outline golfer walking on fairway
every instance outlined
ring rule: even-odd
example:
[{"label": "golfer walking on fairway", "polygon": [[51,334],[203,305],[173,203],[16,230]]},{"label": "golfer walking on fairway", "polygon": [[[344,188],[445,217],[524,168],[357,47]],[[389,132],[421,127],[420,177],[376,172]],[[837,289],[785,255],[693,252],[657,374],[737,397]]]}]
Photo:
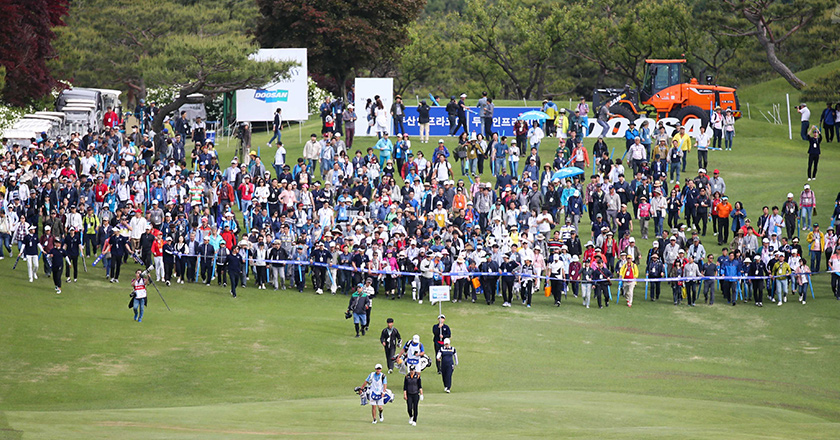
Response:
[{"label": "golfer walking on fairway", "polygon": [[361,387],[369,386],[371,410],[373,420],[373,424],[377,424],[377,408],[378,410],[378,422],[384,422],[383,412],[385,393],[387,390],[387,378],[382,371],[382,364],[375,364],[375,371],[370,373]]},{"label": "golfer walking on fairway", "polygon": [[394,326],[394,322],[393,318],[387,318],[387,327],[383,329],[380,336],[380,340],[385,350],[386,361],[389,375],[392,371],[394,366],[394,360],[396,352],[396,348],[401,344],[401,336],[398,330]]},{"label": "golfer walking on fairway", "polygon": [[445,324],[445,315],[442,314],[438,316],[438,324],[434,325],[432,329],[434,340],[434,346],[436,361],[437,373],[441,375],[441,367],[440,356],[437,355],[444,344],[444,340],[451,337],[451,330],[448,325]]},{"label": "golfer walking on fairway", "polygon": [[454,347],[451,346],[449,338],[446,338],[442,347],[437,355],[437,359],[441,365],[441,372],[444,385],[444,391],[449,394],[452,384],[452,374],[454,370],[454,367],[458,365],[458,360],[457,353]]},{"label": "golfer walking on fairway", "polygon": [[409,367],[409,371],[404,380],[404,400],[406,400],[409,417],[409,424],[416,427],[416,423],[418,414],[419,401],[423,400],[423,392],[420,374],[416,366],[412,365]]}]

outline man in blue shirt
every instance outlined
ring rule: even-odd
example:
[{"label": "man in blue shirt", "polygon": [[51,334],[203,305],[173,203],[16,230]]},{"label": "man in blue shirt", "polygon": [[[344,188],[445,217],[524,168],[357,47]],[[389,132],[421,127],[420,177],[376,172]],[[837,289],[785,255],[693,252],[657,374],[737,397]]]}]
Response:
[{"label": "man in blue shirt", "polygon": [[[497,180],[495,185],[495,189],[504,188],[511,184],[512,180],[512,176],[507,173],[507,169],[503,166],[501,168],[501,174],[497,175]],[[500,168],[496,168],[497,170]]]},{"label": "man in blue shirt", "polygon": [[629,127],[625,132],[626,149],[629,151],[630,146],[632,146],[635,142],[635,138],[640,136],[639,132],[636,128],[635,122],[630,121],[629,125],[628,123]]},{"label": "man in blue shirt", "polygon": [[500,171],[505,169],[505,159],[507,154],[509,150],[508,146],[506,142],[507,140],[506,136],[502,136],[501,143],[497,143],[494,148],[494,166],[493,171],[498,175]]},{"label": "man in blue shirt", "polygon": [[383,168],[386,161],[391,158],[392,152],[394,150],[394,146],[389,138],[389,134],[386,132],[384,132],[382,137],[375,145],[374,149],[378,150],[380,155],[379,160],[380,169]]},{"label": "man in blue shirt", "polygon": [[733,278],[742,275],[744,271],[740,260],[735,259],[735,255],[734,252],[727,255],[727,249],[723,248],[722,252],[726,259],[722,256],[719,260],[720,276],[731,277],[731,278],[721,280],[721,288],[724,298],[734,306],[735,306],[737,299],[737,293],[736,291],[738,280]]}]

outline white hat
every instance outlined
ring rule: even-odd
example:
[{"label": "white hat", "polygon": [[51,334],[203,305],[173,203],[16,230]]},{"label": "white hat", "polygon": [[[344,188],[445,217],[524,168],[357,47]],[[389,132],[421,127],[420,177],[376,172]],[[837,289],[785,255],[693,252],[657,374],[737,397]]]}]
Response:
[{"label": "white hat", "polygon": [[443,341],[444,345],[449,345],[451,343],[450,338],[445,338]]},{"label": "white hat", "polygon": [[771,241],[767,238],[765,238],[761,241],[764,243],[768,243]]},{"label": "white hat", "polygon": [[572,261],[575,262],[579,261],[579,257],[577,255],[573,255],[572,257]]},{"label": "white hat", "polygon": [[787,198],[792,198],[794,197],[793,193],[788,193],[787,196]]},{"label": "white hat", "polygon": [[375,369],[382,369],[382,365],[380,364],[376,364],[375,367]]},{"label": "white hat", "polygon": [[462,98],[466,98],[467,96],[467,94],[465,93],[463,93],[459,96]]},{"label": "white hat", "polygon": [[439,139],[438,143],[444,143],[444,139]]},{"label": "white hat", "polygon": [[415,334],[412,338],[412,342],[415,343],[419,343],[420,341],[420,336]]},{"label": "white hat", "polygon": [[634,243],[635,243],[635,239],[634,237],[630,237],[629,240],[629,242]]},{"label": "white hat", "polygon": [[809,184],[805,184],[804,187],[805,190],[810,189],[810,185]]},{"label": "white hat", "polygon": [[[47,231],[51,230],[51,226],[48,225],[44,227],[44,230]],[[29,227],[31,228],[29,229],[35,228],[37,228],[33,225]]]},{"label": "white hat", "polygon": [[707,171],[703,168],[700,168],[698,171],[698,173],[702,173],[705,174],[706,172]]}]

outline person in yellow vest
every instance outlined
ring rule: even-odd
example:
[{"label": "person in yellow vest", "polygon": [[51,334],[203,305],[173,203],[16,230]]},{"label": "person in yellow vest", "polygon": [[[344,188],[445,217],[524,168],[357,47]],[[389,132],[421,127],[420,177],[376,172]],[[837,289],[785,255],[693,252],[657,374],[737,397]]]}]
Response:
[{"label": "person in yellow vest", "polygon": [[448,211],[444,209],[441,201],[438,201],[436,209],[433,211],[434,219],[437,224],[440,228],[445,228],[448,222]]},{"label": "person in yellow vest", "polygon": [[99,217],[95,215],[92,207],[88,207],[86,215],[83,219],[82,240],[82,249],[86,257],[98,255],[96,248],[96,235],[101,223]]},{"label": "person in yellow vest", "polygon": [[778,292],[778,306],[782,306],[783,302],[787,302],[787,295],[789,288],[789,279],[792,272],[790,265],[784,260],[784,253],[778,251],[776,255],[778,261],[776,265],[773,267],[772,274],[775,279],[776,288],[776,292]]},{"label": "person in yellow vest", "polygon": [[680,149],[683,153],[682,158],[682,173],[686,172],[686,168],[687,158],[692,148],[692,141],[691,137],[686,134],[685,127],[681,126],[678,133],[673,137],[673,141],[677,143]]},{"label": "person in yellow vest", "polygon": [[558,115],[557,106],[547,100],[543,100],[543,110],[549,118],[545,122],[545,132],[546,136],[551,136],[556,134],[556,119]]},{"label": "person in yellow vest", "polygon": [[627,255],[622,252],[622,256],[624,256],[624,264],[620,267],[619,272],[622,282],[622,292],[626,298],[628,307],[632,307],[633,297],[633,292],[636,285],[636,279],[639,275],[639,270],[633,259],[633,255]]}]

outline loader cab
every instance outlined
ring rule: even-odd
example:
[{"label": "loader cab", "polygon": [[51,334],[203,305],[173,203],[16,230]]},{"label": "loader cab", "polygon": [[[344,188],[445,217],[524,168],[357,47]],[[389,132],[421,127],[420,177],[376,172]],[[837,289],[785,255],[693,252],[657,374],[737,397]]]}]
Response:
[{"label": "loader cab", "polygon": [[658,92],[669,87],[683,83],[683,64],[687,61],[682,59],[680,60],[646,60],[646,67],[643,85],[640,95],[642,102],[646,102],[652,98]]}]

